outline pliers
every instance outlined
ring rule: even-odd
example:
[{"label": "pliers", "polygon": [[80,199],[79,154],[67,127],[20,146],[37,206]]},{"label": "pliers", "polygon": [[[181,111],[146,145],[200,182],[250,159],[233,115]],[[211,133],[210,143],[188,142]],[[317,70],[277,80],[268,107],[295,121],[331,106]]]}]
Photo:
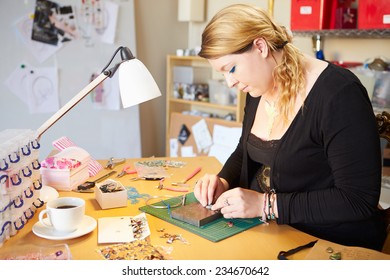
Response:
[{"label": "pliers", "polygon": [[117,175],[117,177],[121,177],[127,174],[135,174],[138,172],[134,169],[132,169],[130,165],[129,166],[125,166],[121,172]]},{"label": "pliers", "polygon": [[107,169],[112,169],[116,166],[114,165],[120,164],[125,162],[125,159],[124,158],[120,159],[116,159],[112,157],[108,160],[108,161],[105,167]]}]

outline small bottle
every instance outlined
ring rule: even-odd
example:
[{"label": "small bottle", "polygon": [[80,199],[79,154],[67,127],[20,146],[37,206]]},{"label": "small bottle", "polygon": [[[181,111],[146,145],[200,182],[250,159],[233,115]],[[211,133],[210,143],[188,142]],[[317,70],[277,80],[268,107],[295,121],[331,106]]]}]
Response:
[{"label": "small bottle", "polygon": [[313,47],[315,55],[317,59],[323,60],[325,59],[323,49],[323,43],[320,35],[314,35],[312,39],[313,39]]}]

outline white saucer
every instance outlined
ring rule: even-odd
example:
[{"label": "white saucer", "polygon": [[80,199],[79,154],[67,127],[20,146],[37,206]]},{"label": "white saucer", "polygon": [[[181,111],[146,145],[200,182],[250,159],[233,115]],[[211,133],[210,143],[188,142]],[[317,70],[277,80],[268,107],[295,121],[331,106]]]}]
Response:
[{"label": "white saucer", "polygon": [[[89,216],[85,215],[82,222],[80,226],[76,231],[68,233],[59,232],[55,230],[45,226],[39,221],[33,226],[32,231],[38,236],[46,239],[55,240],[63,240],[76,238],[86,234],[92,231],[96,228],[97,224],[96,220],[93,218]],[[48,218],[43,219],[48,221]]]},{"label": "white saucer", "polygon": [[43,185],[40,191],[40,199],[46,203],[47,202],[51,200],[55,199],[59,197],[59,193],[58,192],[55,188],[48,186]]}]

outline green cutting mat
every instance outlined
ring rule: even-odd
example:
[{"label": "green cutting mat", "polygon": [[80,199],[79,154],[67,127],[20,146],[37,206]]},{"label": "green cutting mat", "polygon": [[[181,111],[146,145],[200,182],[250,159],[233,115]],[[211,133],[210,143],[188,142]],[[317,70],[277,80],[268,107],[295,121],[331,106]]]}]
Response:
[{"label": "green cutting mat", "polygon": [[[232,236],[255,226],[263,223],[260,219],[256,218],[238,219],[226,219],[222,217],[201,227],[198,227],[182,221],[171,218],[168,209],[155,208],[147,205],[139,208],[140,210],[180,227],[209,240],[213,242],[217,242]],[[174,204],[178,202],[178,198],[172,198],[164,200],[164,202],[158,202],[151,205],[161,206],[165,204]],[[197,201],[193,193],[189,193],[186,197],[186,203],[189,203]],[[228,227],[227,224],[228,221],[233,222],[233,227]]]}]

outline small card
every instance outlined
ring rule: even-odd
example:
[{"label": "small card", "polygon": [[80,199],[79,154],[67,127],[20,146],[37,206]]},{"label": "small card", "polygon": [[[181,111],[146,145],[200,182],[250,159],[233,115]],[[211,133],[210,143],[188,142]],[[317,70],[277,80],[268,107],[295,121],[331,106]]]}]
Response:
[{"label": "small card", "polygon": [[178,136],[178,141],[183,145],[184,145],[186,141],[187,141],[191,134],[190,131],[185,124],[183,124],[180,130],[180,132]]},{"label": "small card", "polygon": [[100,218],[98,220],[98,244],[107,243],[116,243],[131,242],[136,240],[140,240],[144,239],[150,235],[150,231],[148,223],[146,217],[145,212],[133,217],[129,216],[108,217]]}]

